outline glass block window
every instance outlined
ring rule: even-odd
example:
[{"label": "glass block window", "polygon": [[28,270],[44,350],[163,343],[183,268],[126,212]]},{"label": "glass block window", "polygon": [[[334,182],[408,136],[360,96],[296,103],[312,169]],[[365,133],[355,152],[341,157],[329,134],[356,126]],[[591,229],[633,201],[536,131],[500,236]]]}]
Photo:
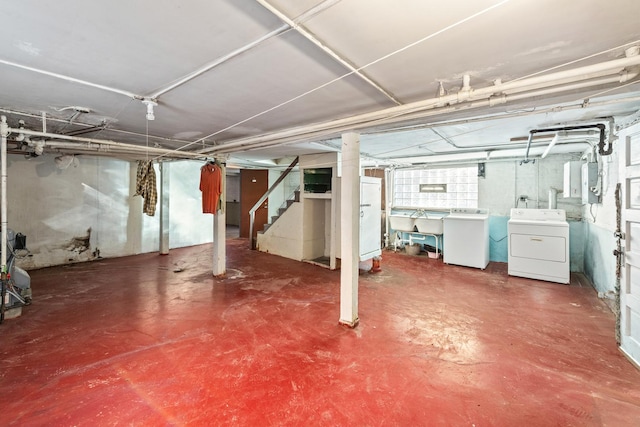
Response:
[{"label": "glass block window", "polygon": [[410,170],[395,170],[393,204],[397,207],[432,208],[446,209],[453,208],[478,208],[478,187],[477,166],[456,167],[436,169]]}]

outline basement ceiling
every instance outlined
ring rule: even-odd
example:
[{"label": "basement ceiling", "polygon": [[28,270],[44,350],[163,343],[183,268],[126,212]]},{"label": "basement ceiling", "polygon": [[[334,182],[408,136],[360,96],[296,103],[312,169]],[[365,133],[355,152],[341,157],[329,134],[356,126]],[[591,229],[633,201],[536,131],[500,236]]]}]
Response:
[{"label": "basement ceiling", "polygon": [[[604,3],[594,0],[474,0],[405,0],[401,2],[360,0],[194,0],[187,2],[152,0],[97,2],[24,0],[3,5],[3,24],[0,28],[0,109],[11,127],[10,148],[33,150],[17,139],[20,119],[28,131],[47,133],[30,135],[31,141],[45,141],[45,151],[76,153],[98,150],[97,154],[136,158],[149,153],[151,158],[224,157],[241,166],[272,164],[297,155],[340,150],[340,133],[353,130],[361,133],[361,150],[365,158],[380,164],[422,163],[449,154],[478,151],[488,156],[503,149],[524,148],[531,129],[600,123],[612,128],[637,121],[640,108],[638,0],[614,0]],[[594,138],[582,134],[566,140],[574,143],[580,138],[593,145]],[[151,104],[154,120],[147,120],[147,105]],[[584,151],[585,143],[565,147]],[[99,144],[103,140],[121,144]]]}]

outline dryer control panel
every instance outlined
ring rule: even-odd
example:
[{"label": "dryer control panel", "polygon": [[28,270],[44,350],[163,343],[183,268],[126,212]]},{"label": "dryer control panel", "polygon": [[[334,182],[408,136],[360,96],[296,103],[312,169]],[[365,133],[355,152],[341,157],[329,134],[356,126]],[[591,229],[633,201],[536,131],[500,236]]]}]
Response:
[{"label": "dryer control panel", "polygon": [[566,221],[566,214],[565,210],[559,209],[524,209],[512,208],[510,215],[512,219],[526,220],[541,221]]}]

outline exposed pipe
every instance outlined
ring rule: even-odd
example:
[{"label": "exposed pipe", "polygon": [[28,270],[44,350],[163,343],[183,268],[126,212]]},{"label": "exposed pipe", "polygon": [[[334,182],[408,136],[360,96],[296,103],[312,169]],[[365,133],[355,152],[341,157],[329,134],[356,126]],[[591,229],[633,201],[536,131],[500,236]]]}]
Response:
[{"label": "exposed pipe", "polygon": [[[484,162],[499,159],[514,158],[523,157],[526,148],[511,148],[513,149],[495,150],[491,150],[476,152],[452,153],[424,156],[418,156],[402,158],[402,161],[409,164],[433,163],[466,162],[476,162],[480,161]],[[574,153],[593,148],[592,145],[586,142],[576,142],[557,145],[555,153]],[[531,147],[529,156],[540,156],[544,150],[544,147]]]},{"label": "exposed pipe", "polygon": [[[425,100],[341,119],[304,126],[296,127],[263,135],[239,139],[213,147],[207,147],[199,152],[208,153],[230,150],[237,147],[277,145],[288,140],[326,136],[348,130],[356,130],[368,126],[373,122],[380,124],[386,124],[408,119],[424,117],[436,113],[441,115],[441,109],[459,109],[457,93]],[[621,76],[613,76],[593,82],[587,81],[595,77],[601,77],[603,73],[617,74],[626,67],[640,65],[640,56],[633,56],[578,68],[506,83],[499,84],[470,91],[468,101],[474,101],[468,108],[489,106],[494,102],[489,99],[497,93],[511,92],[504,102],[551,94],[557,94],[570,90],[604,84],[619,82]],[[558,85],[557,81],[573,80],[575,82],[564,87]],[[539,90],[544,83],[546,89]],[[531,93],[525,93],[532,90],[536,90]]]},{"label": "exposed pipe", "polygon": [[74,136],[82,135],[83,134],[95,132],[104,130],[106,128],[107,124],[108,123],[104,122],[100,125],[98,125],[72,131],[65,133],[65,135]]},{"label": "exposed pipe", "polygon": [[194,79],[216,67],[243,53],[244,53],[257,46],[267,40],[290,30],[289,26],[284,25],[268,33],[254,41],[247,44],[223,56],[186,75],[175,82],[145,97],[154,100],[166,93]]},{"label": "exposed pipe", "polygon": [[291,19],[277,8],[265,0],[257,0],[262,6],[275,15],[298,33],[318,47],[336,61],[349,70],[351,74],[354,74],[386,97],[397,105],[403,104],[398,99],[355,66],[317,38],[297,22]]},{"label": "exposed pipe", "polygon": [[[90,138],[79,137],[70,135],[65,135],[21,129],[16,129],[8,128],[8,132],[21,132],[26,135],[44,138],[51,139],[81,142],[87,144],[86,148],[91,150],[91,144],[113,148],[117,150],[121,149],[122,151],[131,152],[170,155],[174,157],[186,159],[200,159],[204,157],[202,154],[192,152],[172,150],[168,149],[152,147],[147,147],[113,141]],[[82,148],[77,144],[72,144],[53,141],[45,141],[43,145],[55,148],[69,148],[67,149]],[[94,149],[98,150],[99,146]]]},{"label": "exposed pipe", "polygon": [[450,138],[446,137],[439,132],[434,128],[430,128],[430,130],[440,138],[450,145],[454,147],[459,149],[465,147],[461,147],[455,144]]},{"label": "exposed pipe", "polygon": [[75,78],[57,73],[47,71],[19,64],[13,62],[0,59],[0,63],[7,65],[41,74],[71,82],[95,88],[106,91],[123,95],[133,99],[141,99],[142,97],[131,92],[106,86]]},{"label": "exposed pipe", "polygon": [[525,164],[531,162],[535,163],[535,158],[534,160],[530,160],[529,158],[529,154],[531,146],[532,139],[534,134],[530,132],[527,142],[525,154],[525,158],[520,163],[520,165]]},{"label": "exposed pipe", "polygon": [[556,133],[545,150],[541,156],[542,160],[543,159],[549,154],[550,150],[554,147],[557,142],[559,138],[559,134],[557,131]]},{"label": "exposed pipe", "polygon": [[385,204],[384,208],[385,212],[385,232],[384,237],[385,247],[389,248],[390,242],[389,236],[390,226],[389,221],[389,217],[391,213],[391,201],[393,200],[394,190],[390,185],[394,180],[395,170],[390,168],[385,168],[384,173]]},{"label": "exposed pipe", "polygon": [[[221,57],[186,75],[175,82],[145,97],[154,100],[178,87],[183,85],[218,66],[256,47],[266,41],[272,38],[280,35],[292,29],[298,30],[297,24],[291,25],[285,21],[286,24],[243,46]],[[335,0],[322,3],[300,17],[301,20],[307,17],[331,6],[337,2]]]},{"label": "exposed pipe", "polygon": [[9,128],[6,119],[4,115],[0,117],[0,174],[0,190],[1,194],[0,207],[1,224],[0,243],[0,284],[1,288],[0,297],[0,323],[4,321],[5,302],[8,276],[7,261],[7,242],[8,238],[7,233],[8,229],[7,210],[7,137],[9,133]]},{"label": "exposed pipe", "polygon": [[[498,115],[492,115],[480,117],[451,120],[421,124],[392,127],[387,128],[370,132],[362,132],[363,135],[368,134],[376,134],[389,133],[401,131],[407,131],[444,126],[445,125],[467,124],[478,122],[484,122],[489,120],[510,118],[541,114],[553,112],[559,112],[585,108],[585,102],[582,101],[576,104],[548,107],[540,110],[536,109],[525,111],[509,112]],[[589,106],[596,107],[622,103],[634,103],[640,101],[640,96],[631,96],[631,97],[593,102],[589,101]]]},{"label": "exposed pipe", "polygon": [[[598,146],[600,155],[609,155],[613,152],[613,147],[611,142],[609,143],[607,148],[605,150],[605,134],[606,126],[603,124],[595,124],[591,125],[585,125],[569,126],[559,127],[540,129],[534,129],[530,131],[529,141],[531,139],[534,133],[545,132],[552,132],[567,131],[584,129],[588,129],[599,128],[599,141]],[[525,156],[525,161],[527,158]]]},{"label": "exposed pipe", "polygon": [[[59,119],[52,117],[42,117],[47,115],[44,111],[42,114],[36,114],[0,108],[0,113],[4,113],[14,115],[33,118],[41,118],[43,121],[43,132],[46,132],[46,124],[45,120],[60,123],[68,123],[67,119]],[[152,135],[148,135],[150,139],[168,142],[178,144],[186,144],[191,141],[176,139]],[[115,133],[135,136],[136,137],[146,137],[147,135],[143,133],[134,132],[118,129],[108,128],[109,133]],[[82,126],[86,128],[95,128],[95,125],[81,122],[75,122],[74,125],[78,126]],[[75,133],[71,132],[67,135],[72,135]],[[107,123],[103,122],[107,127]]]},{"label": "exposed pipe", "polygon": [[[398,115],[391,118],[375,120],[370,122],[362,122],[357,125],[347,126],[342,126],[338,128],[330,128],[320,131],[315,131],[305,132],[301,129],[299,133],[279,139],[274,143],[271,139],[258,143],[249,143],[241,144],[243,151],[247,151],[269,147],[275,145],[281,145],[299,142],[301,138],[309,139],[319,136],[325,136],[330,133],[336,133],[350,129],[356,129],[375,124],[388,124],[400,121],[419,119],[436,115],[440,115],[461,110],[461,105],[454,105],[448,104],[441,107],[436,106],[430,109],[406,115]],[[513,94],[508,96],[508,101],[513,101],[526,99],[532,97],[538,97],[558,93],[558,88],[549,88],[551,89],[540,90],[530,93]],[[198,151],[203,153],[210,152],[214,150],[218,153],[233,153],[241,150],[236,147],[238,140],[229,143]],[[612,78],[602,79],[595,82],[584,82],[565,86],[566,90],[573,90],[591,86],[593,84],[597,85],[611,83],[617,81],[617,77]],[[470,110],[494,105],[491,96],[489,99],[473,101],[468,101],[463,105]],[[241,141],[253,140],[261,136],[245,138]]]},{"label": "exposed pipe", "polygon": [[[516,94],[504,95],[500,97],[502,104],[522,100],[528,100],[571,91],[615,83],[619,81],[619,77],[609,77],[596,80],[587,81],[559,87],[552,87],[529,92],[524,92]],[[494,95],[484,100],[478,100],[461,104],[438,107],[430,111],[420,111],[416,113],[408,114],[387,120],[383,123],[390,123],[424,118],[430,116],[443,114],[450,111],[458,111],[464,108],[470,110],[487,106],[490,107],[497,105]]]},{"label": "exposed pipe", "polygon": [[322,12],[328,9],[341,1],[342,0],[324,0],[304,12],[296,18],[295,17],[295,22],[300,23],[304,22],[316,16]]},{"label": "exposed pipe", "polygon": [[[47,147],[51,149],[76,152],[103,153],[110,153],[113,155],[117,154],[146,156],[148,154],[155,155],[167,150],[149,147],[148,151],[146,147],[126,145],[122,146],[102,145],[104,144],[85,142],[70,142],[48,141],[42,140],[41,143],[43,147]],[[203,156],[182,155],[176,154],[173,158],[180,159],[203,159]]]},{"label": "exposed pipe", "polygon": [[551,187],[549,188],[548,197],[548,209],[556,209],[557,207],[557,199],[558,189],[554,188],[555,187]]}]

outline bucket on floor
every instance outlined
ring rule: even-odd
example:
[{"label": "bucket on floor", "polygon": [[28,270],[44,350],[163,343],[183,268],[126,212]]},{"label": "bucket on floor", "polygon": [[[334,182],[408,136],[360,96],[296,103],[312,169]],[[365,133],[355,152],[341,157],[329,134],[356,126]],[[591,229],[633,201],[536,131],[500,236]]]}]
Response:
[{"label": "bucket on floor", "polygon": [[405,248],[405,252],[409,255],[417,255],[420,253],[422,244],[412,244],[410,245],[406,245]]}]

